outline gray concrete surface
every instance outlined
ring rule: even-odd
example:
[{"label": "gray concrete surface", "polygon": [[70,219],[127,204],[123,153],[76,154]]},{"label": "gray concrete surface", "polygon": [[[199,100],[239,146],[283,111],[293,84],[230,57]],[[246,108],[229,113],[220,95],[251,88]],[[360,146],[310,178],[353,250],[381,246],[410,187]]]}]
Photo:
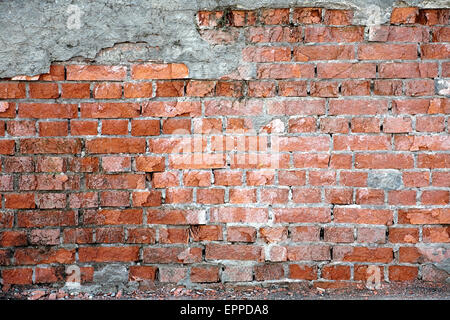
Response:
[{"label": "gray concrete surface", "polygon": [[[363,24],[381,24],[388,21],[393,6],[417,5],[423,8],[437,8],[450,7],[450,1],[442,0],[407,0],[403,1],[387,0],[327,0],[215,0],[104,0],[0,0],[0,78],[22,75],[33,75],[47,72],[51,62],[68,60],[77,58],[100,63],[109,63],[113,64],[128,61],[149,60],[187,63],[192,78],[216,78],[232,72],[241,61],[242,41],[224,45],[212,45],[201,38],[196,28],[195,17],[196,12],[201,9],[212,9],[228,7],[246,9],[269,7],[317,6],[331,8],[350,8],[355,10],[355,22]],[[75,16],[79,17],[79,24],[75,25]]]}]

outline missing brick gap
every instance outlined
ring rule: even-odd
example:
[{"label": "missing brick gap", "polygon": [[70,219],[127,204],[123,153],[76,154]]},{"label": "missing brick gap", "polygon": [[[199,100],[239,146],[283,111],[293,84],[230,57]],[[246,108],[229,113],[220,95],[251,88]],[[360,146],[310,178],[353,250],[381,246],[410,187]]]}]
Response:
[{"label": "missing brick gap", "polygon": [[320,229],[320,236],[319,236],[321,241],[325,240],[324,239],[324,229],[322,226]]}]

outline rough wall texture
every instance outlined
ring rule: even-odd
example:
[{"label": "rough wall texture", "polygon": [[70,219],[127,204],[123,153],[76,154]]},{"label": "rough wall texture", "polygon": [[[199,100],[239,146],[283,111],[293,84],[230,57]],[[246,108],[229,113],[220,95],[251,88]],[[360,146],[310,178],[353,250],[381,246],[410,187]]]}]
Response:
[{"label": "rough wall texture", "polygon": [[[188,4],[183,9],[174,0],[158,10],[145,10],[147,2],[125,6],[122,15],[109,15],[116,7],[102,4],[97,25],[107,21],[100,30],[84,27],[65,36],[50,27],[41,37],[49,36],[32,55],[34,30],[19,31],[20,23],[9,26],[14,33],[0,41],[12,44],[1,52],[0,83],[0,152],[1,156],[0,265],[2,286],[65,283],[68,271],[80,269],[82,284],[95,290],[107,285],[132,287],[140,283],[257,283],[299,281],[322,287],[351,286],[373,277],[379,269],[382,281],[447,281],[450,273],[450,142],[448,127],[450,84],[449,9],[444,4],[434,9],[402,7],[374,10],[376,18],[363,20],[355,4],[338,9],[329,4],[303,8],[288,2],[266,7],[270,1],[255,1],[255,8],[237,9],[211,2]],[[52,15],[51,3],[29,2],[48,16],[65,23],[67,19]],[[0,15],[19,10],[15,1],[0,2]],[[26,63],[13,58],[15,49],[25,56]],[[44,74],[32,76],[57,59]],[[180,12],[162,14],[171,5]],[[126,13],[143,16],[130,21]]]}]

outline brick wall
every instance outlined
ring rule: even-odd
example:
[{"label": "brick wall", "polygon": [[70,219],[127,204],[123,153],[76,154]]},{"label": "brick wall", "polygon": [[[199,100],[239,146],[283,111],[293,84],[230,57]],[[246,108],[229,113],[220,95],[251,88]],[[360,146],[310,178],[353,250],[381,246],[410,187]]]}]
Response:
[{"label": "brick wall", "polygon": [[389,25],[373,26],[353,25],[352,11],[321,8],[280,8],[249,11],[200,11],[196,16],[200,35],[213,46],[242,41],[242,66],[233,73],[218,79],[190,79],[188,67],[182,63],[133,63],[114,66],[67,63],[52,64],[49,74],[0,80],[0,193],[0,267],[3,286],[65,282],[67,266],[81,267],[81,282],[92,282],[94,271],[110,263],[120,263],[128,267],[130,281],[183,282],[207,283],[224,282],[309,281],[320,287],[348,286],[366,281],[375,265],[385,281],[444,281],[449,275],[437,266],[450,257],[450,141],[448,127],[450,81],[449,9],[394,8]]}]

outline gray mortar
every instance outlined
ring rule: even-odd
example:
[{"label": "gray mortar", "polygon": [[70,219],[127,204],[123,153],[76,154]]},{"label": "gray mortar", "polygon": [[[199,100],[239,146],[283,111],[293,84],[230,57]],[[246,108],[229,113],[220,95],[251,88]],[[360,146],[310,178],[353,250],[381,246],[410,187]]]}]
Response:
[{"label": "gray mortar", "polygon": [[381,189],[394,190],[399,189],[403,186],[402,179],[402,173],[397,170],[371,170],[368,175],[368,187],[372,188]]},{"label": "gray mortar", "polygon": [[[230,7],[244,9],[255,9],[263,7],[276,7],[315,6],[331,8],[347,8],[355,10],[355,24],[365,24],[377,5],[380,13],[380,24],[388,21],[393,6],[402,6],[413,5],[425,8],[439,8],[450,7],[450,2],[443,0],[424,1],[416,0],[397,1],[393,0],[337,0],[333,1],[275,0],[199,0],[195,1],[175,0],[137,0],[133,1],[123,0],[26,0],[0,0],[0,78],[22,75],[34,75],[48,72],[51,62],[71,60],[77,57],[100,63],[114,64],[131,61],[148,60],[187,63],[191,78],[217,78],[232,72],[241,62],[242,41],[225,45],[212,45],[202,39],[196,28],[195,15],[198,10],[212,10],[218,8]],[[81,10],[81,28],[72,30],[67,28],[66,23],[71,13],[66,10],[70,4],[77,5]],[[126,43],[135,43],[138,49],[125,52],[104,49],[123,46]]]}]

